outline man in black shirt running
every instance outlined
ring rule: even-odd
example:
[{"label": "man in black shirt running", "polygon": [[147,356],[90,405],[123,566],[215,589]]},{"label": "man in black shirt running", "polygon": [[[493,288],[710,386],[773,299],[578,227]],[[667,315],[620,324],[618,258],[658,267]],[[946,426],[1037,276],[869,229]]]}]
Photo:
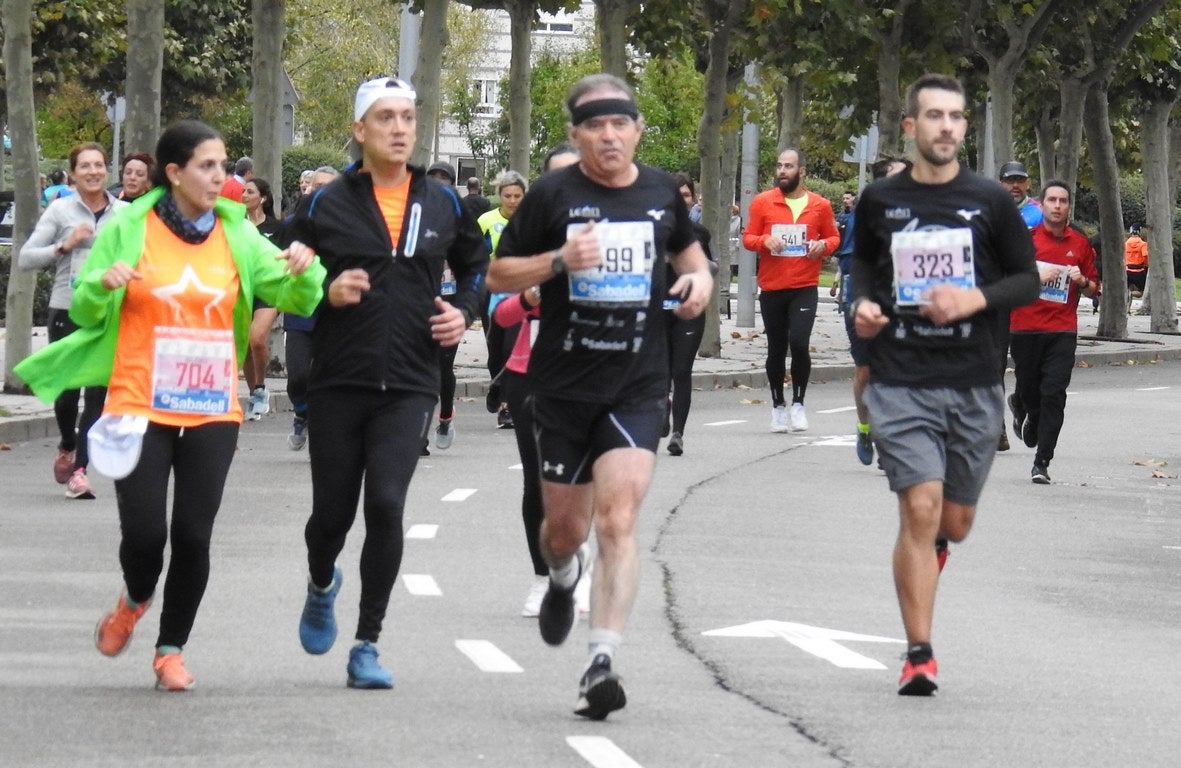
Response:
[{"label": "man in black shirt running", "polygon": [[[629,85],[617,77],[598,73],[576,82],[567,101],[571,139],[581,152],[578,164],[544,174],[532,188],[502,234],[487,282],[492,291],[515,292],[540,284],[540,326],[528,366],[534,423],[545,515],[541,533],[542,552],[550,570],[550,582],[538,616],[541,635],[550,646],[563,643],[576,620],[573,592],[586,560],[584,544],[594,523],[599,552],[593,569],[589,651],[575,712],[590,719],[602,719],[626,703],[621,681],[611,667],[636,595],[639,566],[635,529],[639,507],[652,478],[669,376],[663,310],[666,300],[678,301],[677,316],[690,319],[705,310],[713,280],[672,176],[633,161],[644,126]],[[668,286],[665,263],[672,265],[677,278]]]},{"label": "man in black shirt running", "polygon": [[865,189],[855,216],[853,282],[856,297],[852,308],[858,335],[872,340],[869,356],[871,379],[866,395],[872,433],[892,491],[899,495],[900,527],[893,558],[895,582],[909,649],[898,686],[900,695],[931,695],[936,689],[937,668],[930,643],[936,585],[946,554],[946,541],[962,541],[972,526],[976,505],[995,454],[1003,415],[1003,393],[997,364],[996,314],[1035,300],[1040,287],[1028,231],[1004,188],[961,167],[957,159],[967,128],[962,85],[953,78],[932,73],[919,78],[908,90],[903,128],[918,150],[913,170],[875,182]]}]

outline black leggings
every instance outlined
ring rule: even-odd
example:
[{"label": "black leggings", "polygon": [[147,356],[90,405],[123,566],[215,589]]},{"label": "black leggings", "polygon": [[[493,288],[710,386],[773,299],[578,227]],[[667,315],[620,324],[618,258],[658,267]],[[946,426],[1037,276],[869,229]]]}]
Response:
[{"label": "black leggings", "polygon": [[534,434],[531,403],[526,403],[528,393],[526,376],[506,369],[501,378],[503,395],[513,416],[513,426],[522,467],[523,487],[521,509],[527,544],[535,575],[548,575],[548,567],[541,553],[540,540],[540,528],[544,515],[537,447]]},{"label": "black leggings", "polygon": [[[75,389],[62,392],[54,402],[54,412],[61,437],[59,448],[68,451],[76,451],[74,469],[88,467],[88,448],[87,435],[90,428],[101,414],[107,391],[105,387],[87,387],[83,390]],[[70,320],[67,309],[50,308],[48,314],[48,341],[54,342],[72,333],[78,327]],[[83,396],[83,407],[79,421],[79,395]]]},{"label": "black leggings", "polygon": [[287,392],[297,416],[307,416],[307,391],[312,355],[312,332],[303,330],[286,330],[285,335],[285,352],[287,372]]},{"label": "black leggings", "polygon": [[811,361],[809,347],[811,333],[814,325],[818,300],[817,288],[813,287],[765,291],[760,294],[761,313],[767,337],[768,348],[766,370],[774,406],[785,405],[783,386],[786,372],[785,359],[790,349],[791,362],[792,402],[803,402],[811,370]]},{"label": "black leggings", "polygon": [[[115,482],[122,538],[118,553],[129,598],[138,604],[153,596],[163,565],[165,544],[171,538],[171,555],[165,584],[157,647],[167,645],[182,648],[187,642],[208,581],[210,543],[213,524],[221,502],[226,478],[236,447],[239,425],[232,422],[216,422],[197,427],[180,428],[148,423],[138,464],[128,476]],[[173,505],[170,532],[167,508],[169,474],[174,478]]]},{"label": "black leggings", "polygon": [[448,419],[452,417],[454,412],[454,400],[457,382],[454,365],[459,345],[449,347],[440,347],[438,353],[440,376],[440,398],[439,415],[440,419]]},{"label": "black leggings", "polygon": [[378,641],[391,592],[398,574],[403,552],[403,516],[405,499],[431,419],[436,397],[424,394],[339,388],[315,390],[309,393],[309,431],[317,437],[310,444],[313,497],[312,512],[305,529],[310,579],[316,586],[325,587],[332,582],[334,565],[354,521],[364,482],[365,538],[360,559],[361,595],[356,640]]},{"label": "black leggings", "polygon": [[683,434],[691,404],[693,364],[704,334],[705,322],[704,313],[692,319],[686,320],[679,318],[671,312],[666,312],[666,326],[670,364],[672,411],[672,431]]}]

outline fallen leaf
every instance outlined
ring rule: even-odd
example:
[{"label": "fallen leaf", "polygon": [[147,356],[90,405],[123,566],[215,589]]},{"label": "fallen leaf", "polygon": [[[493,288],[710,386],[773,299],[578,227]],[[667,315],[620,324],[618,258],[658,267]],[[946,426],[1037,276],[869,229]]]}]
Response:
[{"label": "fallen leaf", "polygon": [[743,399],[738,402],[744,405],[752,405],[763,404],[764,401],[760,399]]},{"label": "fallen leaf", "polygon": [[1152,470],[1151,477],[1158,479],[1173,479],[1177,476],[1168,474],[1159,470]]},{"label": "fallen leaf", "polygon": [[1135,460],[1132,464],[1138,466],[1161,467],[1167,466],[1168,462],[1165,460],[1150,459],[1146,460]]},{"label": "fallen leaf", "polygon": [[742,338],[742,334],[740,332],[736,331],[732,331],[731,334],[731,338],[736,339],[740,339]]},{"label": "fallen leaf", "polygon": [[2,443],[1,445],[0,443],[0,451],[9,451],[13,450],[11,445],[6,443]]},{"label": "fallen leaf", "polygon": [[1085,360],[1083,360],[1078,362],[1077,367],[1082,368],[1092,368],[1093,366],[1091,363]]}]

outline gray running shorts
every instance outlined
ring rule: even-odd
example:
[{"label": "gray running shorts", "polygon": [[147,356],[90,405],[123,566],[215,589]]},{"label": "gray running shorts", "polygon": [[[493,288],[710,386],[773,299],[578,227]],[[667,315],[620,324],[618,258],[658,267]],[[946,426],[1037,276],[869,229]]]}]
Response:
[{"label": "gray running shorts", "polygon": [[864,396],[870,415],[871,433],[892,491],[896,493],[924,482],[935,480],[944,482],[943,499],[967,506],[976,506],[994,459],[1003,423],[1003,389],[1000,384],[963,389],[944,387],[926,388],[883,384],[871,381]]}]

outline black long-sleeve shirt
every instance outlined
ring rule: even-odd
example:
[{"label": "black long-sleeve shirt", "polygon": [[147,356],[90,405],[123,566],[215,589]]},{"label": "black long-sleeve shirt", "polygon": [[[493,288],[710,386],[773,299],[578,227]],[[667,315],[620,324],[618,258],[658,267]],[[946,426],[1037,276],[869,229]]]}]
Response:
[{"label": "black long-sleeve shirt", "polygon": [[[1030,235],[1011,198],[1000,185],[961,167],[959,174],[946,184],[921,184],[905,173],[876,181],[865,189],[858,205],[854,226],[853,286],[857,297],[877,302],[891,321],[871,343],[870,368],[874,381],[915,386],[971,387],[999,383],[997,315],[1037,299],[1039,283]],[[896,267],[891,248],[898,232],[935,232],[965,228],[971,233],[970,271],[974,274],[975,286],[983,292],[987,306],[982,312],[943,327],[920,316],[917,307],[899,303]],[[956,253],[954,258],[968,260],[968,254]]]}]

